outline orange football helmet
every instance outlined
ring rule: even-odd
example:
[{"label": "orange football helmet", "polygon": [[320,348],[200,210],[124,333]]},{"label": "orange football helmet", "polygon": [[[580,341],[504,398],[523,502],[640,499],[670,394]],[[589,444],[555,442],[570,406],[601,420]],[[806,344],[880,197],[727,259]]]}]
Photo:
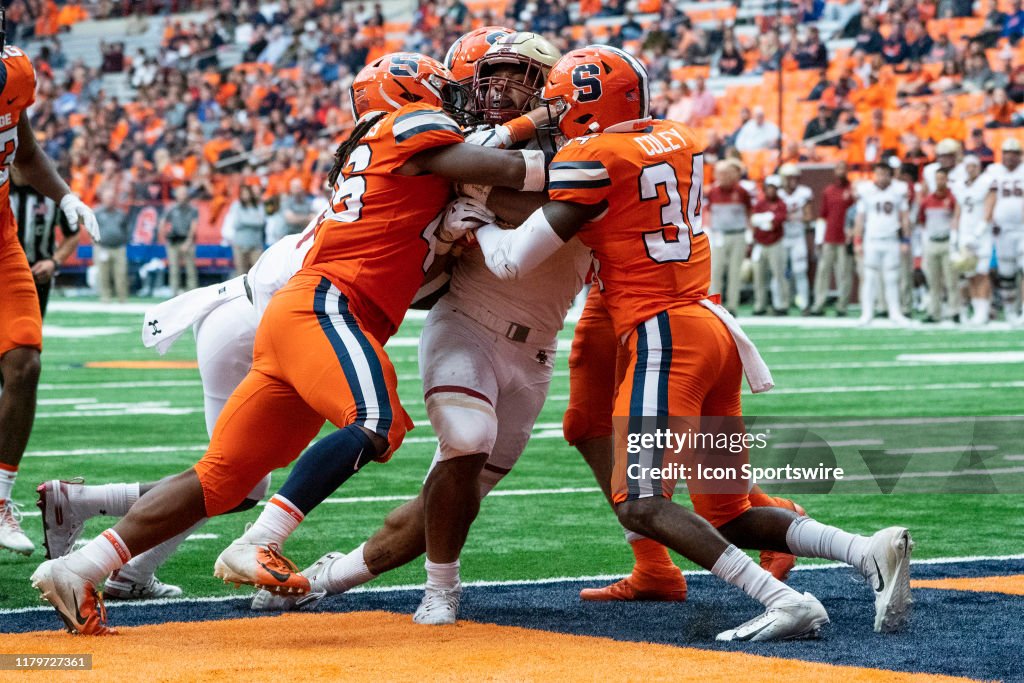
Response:
[{"label": "orange football helmet", "polygon": [[355,77],[350,92],[353,115],[357,120],[370,111],[394,111],[409,103],[425,102],[452,111],[464,97],[461,87],[455,82],[449,70],[433,58],[417,53],[400,52],[385,55],[365,66]]},{"label": "orange football helmet", "polygon": [[638,60],[620,49],[605,45],[592,45],[566,53],[551,69],[540,97],[548,106],[560,132],[569,139],[606,130],[617,124],[635,121],[642,127],[650,117],[650,93],[646,69]]},{"label": "orange football helmet", "polygon": [[451,72],[455,80],[464,85],[468,86],[472,81],[474,76],[476,63],[501,37],[515,33],[513,30],[499,26],[484,26],[463,35],[452,44],[444,59],[444,64]]}]

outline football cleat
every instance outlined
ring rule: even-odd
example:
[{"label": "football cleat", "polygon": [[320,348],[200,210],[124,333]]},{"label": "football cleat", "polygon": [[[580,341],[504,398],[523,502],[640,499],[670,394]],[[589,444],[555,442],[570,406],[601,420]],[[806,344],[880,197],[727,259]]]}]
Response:
[{"label": "football cleat", "polygon": [[413,617],[415,623],[427,625],[448,625],[456,623],[458,610],[462,593],[461,585],[457,585],[454,589],[446,590],[426,587],[423,598]]},{"label": "football cleat", "polygon": [[85,480],[77,479],[72,481],[53,480],[42,483],[37,488],[38,497],[36,506],[40,509],[43,526],[44,542],[47,559],[55,559],[71,552],[75,543],[82,534],[86,518],[77,514],[70,502],[69,489],[74,486],[82,486]]},{"label": "football cleat", "polygon": [[222,579],[226,583],[254,585],[276,593],[303,595],[309,592],[310,588],[309,580],[301,574],[293,563],[281,554],[280,547],[275,543],[263,545],[236,540],[221,553],[215,562],[214,576]]},{"label": "football cleat", "polygon": [[728,630],[718,634],[715,640],[722,641],[764,641],[787,640],[818,637],[822,627],[829,623],[829,618],[822,604],[810,593],[804,593],[792,601],[769,609],[763,614],[748,621],[737,628]]},{"label": "football cleat", "polygon": [[580,599],[586,601],[652,601],[675,602],[685,601],[687,596],[687,584],[681,572],[676,578],[669,577],[655,581],[640,581],[632,574],[617,582],[601,588],[588,588],[580,591]]},{"label": "football cleat", "polygon": [[183,592],[181,587],[164,583],[154,576],[150,576],[148,581],[142,582],[132,581],[121,575],[119,571],[115,571],[106,581],[104,587],[104,597],[113,600],[149,600],[179,597]]},{"label": "football cleat", "polygon": [[66,565],[66,560],[60,558],[46,561],[39,566],[31,576],[32,586],[41,592],[41,598],[49,602],[57,611],[69,632],[87,635],[105,635],[117,633],[107,626],[106,613],[101,593],[97,591],[94,584],[69,569]]},{"label": "football cleat", "polygon": [[907,529],[902,527],[889,527],[874,534],[870,540],[870,545],[865,562],[866,566],[865,577],[875,592],[875,610],[874,631],[879,632],[890,632],[898,630],[904,626],[909,619],[912,602],[909,570],[911,554],[914,544]]},{"label": "football cleat", "polygon": [[334,562],[346,556],[339,552],[331,552],[324,555],[301,573],[310,581],[310,592],[303,596],[275,594],[265,589],[260,589],[255,595],[251,604],[251,611],[286,611],[295,610],[306,607],[313,608],[327,595],[326,584],[327,573]]},{"label": "football cleat", "polygon": [[2,500],[0,504],[0,547],[27,556],[32,554],[35,548],[31,540],[24,534],[20,524],[22,517],[19,507],[12,500]]}]

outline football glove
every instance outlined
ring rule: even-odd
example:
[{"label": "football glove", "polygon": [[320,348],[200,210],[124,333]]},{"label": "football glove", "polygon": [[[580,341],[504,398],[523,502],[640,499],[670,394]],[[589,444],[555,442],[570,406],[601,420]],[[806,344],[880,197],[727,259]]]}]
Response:
[{"label": "football glove", "polygon": [[97,220],[91,208],[86,205],[77,195],[70,193],[63,196],[60,201],[59,205],[65,216],[70,226],[82,225],[88,233],[94,242],[98,242],[100,238],[100,232]]},{"label": "football glove", "polygon": [[449,204],[442,222],[437,231],[436,237],[440,243],[451,244],[482,225],[495,221],[495,214],[488,209],[485,205],[473,199],[466,197],[460,197]]}]

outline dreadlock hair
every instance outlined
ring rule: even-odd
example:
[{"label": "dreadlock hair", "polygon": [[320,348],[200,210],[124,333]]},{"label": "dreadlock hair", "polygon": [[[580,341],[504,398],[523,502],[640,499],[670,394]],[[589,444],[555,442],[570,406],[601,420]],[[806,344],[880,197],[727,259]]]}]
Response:
[{"label": "dreadlock hair", "polygon": [[368,115],[358,122],[349,135],[338,147],[334,154],[334,164],[327,177],[328,184],[333,187],[343,168],[346,164],[351,153],[359,144],[368,131],[387,114],[383,112]]}]

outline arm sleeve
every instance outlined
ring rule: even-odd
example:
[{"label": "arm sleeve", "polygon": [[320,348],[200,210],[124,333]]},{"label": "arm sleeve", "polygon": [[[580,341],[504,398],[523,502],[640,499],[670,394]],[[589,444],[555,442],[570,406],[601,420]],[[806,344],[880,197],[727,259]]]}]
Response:
[{"label": "arm sleeve", "polygon": [[562,238],[557,235],[545,216],[542,207],[536,210],[520,227],[514,230],[503,230],[492,224],[485,225],[476,231],[476,238],[484,255],[487,266],[500,280],[515,280],[537,267],[564,245]]}]

